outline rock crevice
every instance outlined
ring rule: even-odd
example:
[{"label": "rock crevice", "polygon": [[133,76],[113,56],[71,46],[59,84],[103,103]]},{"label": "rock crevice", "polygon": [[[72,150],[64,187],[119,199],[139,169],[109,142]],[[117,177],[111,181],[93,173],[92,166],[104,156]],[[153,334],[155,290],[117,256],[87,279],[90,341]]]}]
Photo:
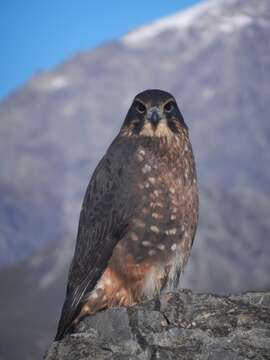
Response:
[{"label": "rock crevice", "polygon": [[142,360],[172,359],[225,359],[232,360],[257,359],[261,360],[270,359],[270,292],[258,292],[227,296],[222,297],[208,294],[195,294],[188,290],[182,290],[175,293],[162,294],[160,297],[132,307],[110,309],[85,318],[79,325],[75,333],[67,336],[62,341],[53,343],[44,358],[46,360],[58,360],[93,359],[98,360],[121,359]]}]

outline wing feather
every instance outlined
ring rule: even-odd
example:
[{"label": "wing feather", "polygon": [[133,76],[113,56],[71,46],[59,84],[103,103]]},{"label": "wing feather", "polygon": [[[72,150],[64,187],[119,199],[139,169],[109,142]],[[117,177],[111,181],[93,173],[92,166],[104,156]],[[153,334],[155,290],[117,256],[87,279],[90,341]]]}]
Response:
[{"label": "wing feather", "polygon": [[121,188],[124,180],[118,176],[120,163],[116,172],[112,165],[107,153],[97,167],[88,186],[81,211],[75,252],[69,274],[66,296],[61,315],[55,340],[61,339],[70,329],[72,323],[81,310],[81,304],[85,294],[89,292],[94,288],[106,267],[114,249],[117,243],[123,236],[128,226],[129,219],[133,208],[132,201],[123,201],[121,195],[123,192]]}]

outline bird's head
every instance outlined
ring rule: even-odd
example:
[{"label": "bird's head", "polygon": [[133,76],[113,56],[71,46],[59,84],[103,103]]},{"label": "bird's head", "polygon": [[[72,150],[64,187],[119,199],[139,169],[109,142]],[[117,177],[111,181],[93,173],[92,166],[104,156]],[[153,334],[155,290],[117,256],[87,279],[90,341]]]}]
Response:
[{"label": "bird's head", "polygon": [[183,132],[187,131],[187,127],[185,123],[182,115],[173,96],[169,93],[158,89],[144,91],[136,95],[128,112],[121,130],[124,133],[130,136],[166,137],[168,138]]}]

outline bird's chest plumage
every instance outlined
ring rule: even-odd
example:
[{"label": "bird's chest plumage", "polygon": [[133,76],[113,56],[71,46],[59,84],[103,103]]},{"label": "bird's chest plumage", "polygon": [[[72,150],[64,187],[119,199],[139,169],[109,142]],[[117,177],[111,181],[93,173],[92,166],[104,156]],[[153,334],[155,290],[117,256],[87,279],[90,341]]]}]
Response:
[{"label": "bird's chest plumage", "polygon": [[129,224],[128,231],[124,237],[118,244],[114,254],[118,261],[118,266],[126,268],[126,264],[130,264],[131,269],[140,264],[153,264],[161,267],[163,272],[170,271],[169,267],[184,264],[188,257],[195,228],[194,224],[197,220],[197,205],[196,176],[191,148],[189,143],[177,143],[173,145],[164,143],[154,147],[139,145],[133,155],[132,164],[133,170],[129,186],[129,190],[135,198],[134,212]]}]

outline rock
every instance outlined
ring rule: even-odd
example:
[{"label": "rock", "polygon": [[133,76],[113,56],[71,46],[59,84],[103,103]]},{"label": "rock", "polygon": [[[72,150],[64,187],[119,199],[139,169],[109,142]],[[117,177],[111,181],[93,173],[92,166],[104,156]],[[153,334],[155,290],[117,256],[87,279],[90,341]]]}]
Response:
[{"label": "rock", "polygon": [[195,294],[188,290],[179,290],[178,292],[162,294],[159,298],[128,308],[124,307],[106,310],[84,319],[73,334],[67,335],[62,341],[54,342],[44,358],[46,360],[87,360],[110,360],[108,359],[123,360],[186,359],[219,360],[270,359],[270,292],[258,292],[227,296],[222,297],[209,294]]}]

